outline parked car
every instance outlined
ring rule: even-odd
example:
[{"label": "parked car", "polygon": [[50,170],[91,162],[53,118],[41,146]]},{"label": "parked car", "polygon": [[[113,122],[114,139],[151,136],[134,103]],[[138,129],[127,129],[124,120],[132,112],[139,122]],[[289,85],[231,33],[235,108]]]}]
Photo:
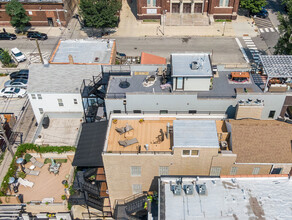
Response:
[{"label": "parked car", "polygon": [[24,54],[17,48],[12,48],[11,51],[12,55],[16,60],[18,62],[22,62],[26,60],[26,58]]},{"label": "parked car", "polygon": [[257,17],[263,18],[267,18],[269,14],[267,10],[263,7],[261,11],[257,13],[253,14],[254,15]]},{"label": "parked car", "polygon": [[21,79],[21,78],[19,79],[9,80],[4,83],[4,87],[15,87],[26,88],[27,86],[27,81],[29,80],[25,79]]},{"label": "parked car", "polygon": [[29,71],[28,69],[24,69],[14,72],[13,71],[10,75],[10,79],[12,80],[13,79],[28,79]]},{"label": "parked car", "polygon": [[48,39],[47,34],[34,31],[29,31],[27,34],[27,38],[29,39],[33,39],[44,40]]},{"label": "parked car", "polygon": [[3,89],[2,89],[0,93],[0,97],[7,98],[13,98],[17,97],[20,98],[24,97],[26,94],[26,90],[21,88],[12,87],[8,87]]},{"label": "parked car", "polygon": [[4,32],[0,33],[0,40],[15,40],[17,38],[15,34],[7,33],[8,32]]}]

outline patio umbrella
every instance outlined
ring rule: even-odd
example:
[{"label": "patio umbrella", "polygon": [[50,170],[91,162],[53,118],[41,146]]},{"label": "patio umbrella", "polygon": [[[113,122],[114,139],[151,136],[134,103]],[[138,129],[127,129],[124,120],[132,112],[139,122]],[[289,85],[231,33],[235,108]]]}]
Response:
[{"label": "patio umbrella", "polygon": [[18,158],[16,161],[16,163],[20,165],[21,170],[24,172],[24,168],[23,168],[22,164],[24,161],[24,159],[22,158]]}]

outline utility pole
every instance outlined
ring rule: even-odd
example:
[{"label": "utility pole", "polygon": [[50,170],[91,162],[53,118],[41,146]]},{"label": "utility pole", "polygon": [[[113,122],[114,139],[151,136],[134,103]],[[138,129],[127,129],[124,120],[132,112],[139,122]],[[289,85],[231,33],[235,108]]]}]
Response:
[{"label": "utility pole", "polygon": [[44,63],[41,51],[39,46],[38,39],[36,39],[36,42],[39,54],[40,58],[42,64],[44,64]]},{"label": "utility pole", "polygon": [[11,154],[13,158],[14,154],[12,150],[11,147],[11,146],[8,139],[4,129],[2,125],[2,120],[0,117],[0,139],[3,139],[5,143],[7,148]]},{"label": "utility pole", "polygon": [[226,22],[223,22],[223,31],[222,36],[224,36],[225,30]]}]

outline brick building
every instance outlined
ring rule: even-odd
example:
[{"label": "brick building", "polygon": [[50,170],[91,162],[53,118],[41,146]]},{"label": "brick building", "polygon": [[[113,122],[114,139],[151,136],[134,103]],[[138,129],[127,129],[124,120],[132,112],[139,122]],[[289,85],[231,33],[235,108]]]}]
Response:
[{"label": "brick building", "polygon": [[203,15],[211,17],[215,19],[230,19],[235,20],[237,17],[237,13],[239,4],[239,0],[138,0],[137,3],[137,15],[138,19],[145,19],[149,18],[153,19],[160,19],[161,15],[165,13],[168,17],[171,13],[175,16],[180,15],[186,15],[184,16],[193,15]]},{"label": "brick building", "polygon": [[[27,14],[31,17],[30,24],[33,26],[60,26],[60,22],[62,26],[66,26],[72,16],[78,2],[77,0],[42,0],[19,0],[22,4]],[[10,25],[10,17],[5,10],[5,6],[8,2],[8,0],[3,0],[5,1],[0,2],[0,26],[6,26]]]}]

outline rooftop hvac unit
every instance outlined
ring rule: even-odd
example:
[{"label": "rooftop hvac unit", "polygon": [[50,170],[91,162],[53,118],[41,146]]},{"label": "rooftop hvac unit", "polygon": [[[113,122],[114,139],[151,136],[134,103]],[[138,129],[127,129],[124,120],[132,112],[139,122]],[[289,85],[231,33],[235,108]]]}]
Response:
[{"label": "rooftop hvac unit", "polygon": [[207,192],[206,185],[204,184],[198,184],[197,186],[197,190],[199,195],[206,195],[206,190]]},{"label": "rooftop hvac unit", "polygon": [[198,70],[199,68],[199,63],[197,61],[193,61],[191,64],[191,69],[194,70]]},{"label": "rooftop hvac unit", "polygon": [[193,193],[193,185],[184,185],[183,187],[186,195],[192,195]]},{"label": "rooftop hvac unit", "polygon": [[181,195],[181,189],[182,191],[181,185],[171,185],[171,190],[172,190],[174,195]]}]

